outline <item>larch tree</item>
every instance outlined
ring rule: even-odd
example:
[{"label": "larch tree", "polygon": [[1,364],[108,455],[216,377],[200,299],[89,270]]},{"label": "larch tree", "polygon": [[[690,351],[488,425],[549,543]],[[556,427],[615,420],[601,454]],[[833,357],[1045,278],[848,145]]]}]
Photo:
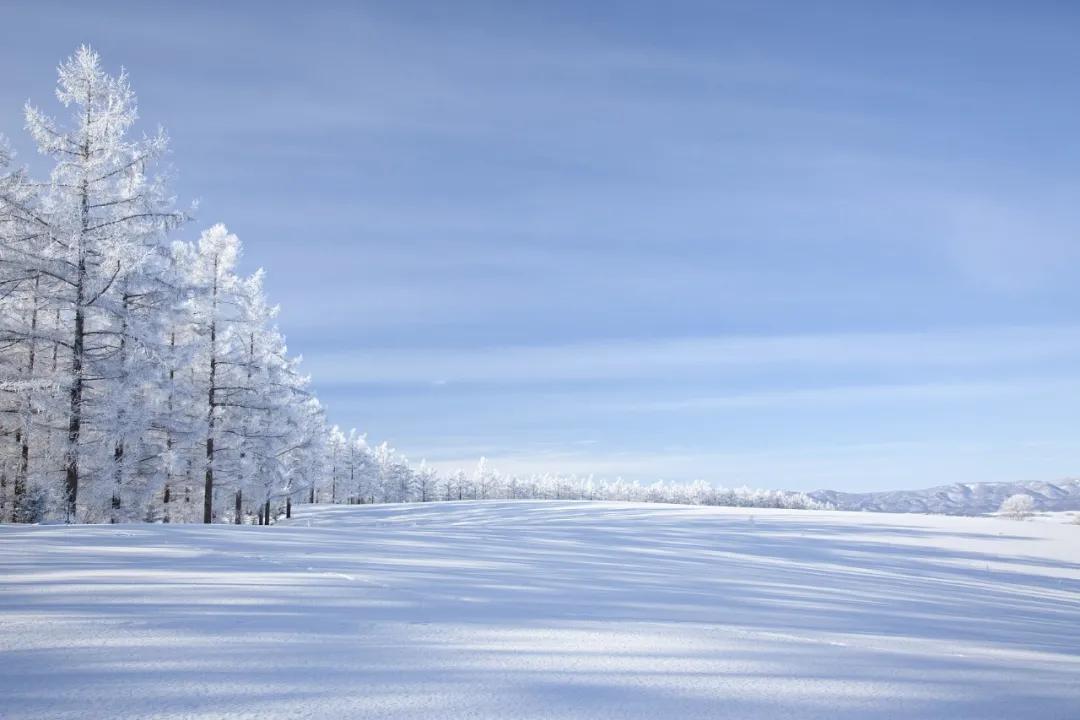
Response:
[{"label": "larch tree", "polygon": [[194,466],[201,468],[202,490],[202,523],[214,522],[215,473],[226,449],[221,445],[223,409],[237,391],[234,360],[241,337],[236,328],[239,306],[237,295],[240,280],[234,270],[240,251],[239,239],[220,223],[201,233],[198,243],[178,253],[187,278],[192,350],[191,385],[195,396],[191,399],[195,415],[200,418],[203,454],[203,461]]},{"label": "larch tree", "polygon": [[426,463],[423,459],[415,473],[415,483],[416,499],[420,502],[428,502],[436,498],[438,479],[438,475],[437,471]]},{"label": "larch tree", "polygon": [[[124,72],[114,78],[103,71],[98,54],[84,46],[58,68],[57,100],[71,111],[70,123],[64,127],[31,105],[26,107],[26,124],[41,152],[55,163],[36,214],[45,240],[36,272],[49,280],[48,302],[57,309],[63,328],[57,331],[57,343],[65,360],[63,383],[67,395],[63,495],[65,515],[70,521],[77,517],[82,462],[88,451],[106,445],[107,424],[116,421],[101,411],[103,402],[122,380],[109,365],[119,351],[119,339],[125,337],[123,321],[128,312],[123,295],[129,281],[162,249],[166,232],[184,222],[185,215],[175,210],[161,178],[148,176],[149,168],[165,153],[168,143],[164,132],[137,141],[127,137],[137,117],[136,100]],[[102,471],[106,461],[101,457],[90,456],[94,472]]]}]

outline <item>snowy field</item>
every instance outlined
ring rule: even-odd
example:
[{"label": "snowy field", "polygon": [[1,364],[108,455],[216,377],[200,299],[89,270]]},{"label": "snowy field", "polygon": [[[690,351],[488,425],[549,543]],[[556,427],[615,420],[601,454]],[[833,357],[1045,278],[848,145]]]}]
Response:
[{"label": "snowy field", "polygon": [[568,502],[491,502],[356,507],[302,506],[293,522],[271,527],[157,526],[0,527],[0,716],[8,720],[135,718],[492,718],[817,718],[1080,719],[1080,526],[1049,521]]}]

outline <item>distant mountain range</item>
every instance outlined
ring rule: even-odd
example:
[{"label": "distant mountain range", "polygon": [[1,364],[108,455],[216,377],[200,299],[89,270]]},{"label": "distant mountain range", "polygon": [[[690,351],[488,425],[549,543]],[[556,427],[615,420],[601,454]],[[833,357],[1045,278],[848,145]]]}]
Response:
[{"label": "distant mountain range", "polygon": [[1033,497],[1037,511],[1059,511],[1080,510],[1080,479],[1067,479],[1053,482],[1036,481],[1011,483],[962,483],[919,490],[852,493],[824,490],[807,493],[814,500],[832,505],[837,509],[905,513],[929,513],[953,515],[978,515],[997,511],[1004,499],[1015,494],[1025,494]]}]

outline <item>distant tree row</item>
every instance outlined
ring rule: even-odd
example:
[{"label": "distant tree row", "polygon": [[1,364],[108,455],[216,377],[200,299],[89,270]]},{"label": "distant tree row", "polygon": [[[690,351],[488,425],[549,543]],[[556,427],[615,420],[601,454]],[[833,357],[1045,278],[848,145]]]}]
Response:
[{"label": "distant tree row", "polygon": [[313,488],[311,501],[331,503],[377,503],[512,499],[549,499],[623,501],[768,508],[823,509],[829,507],[802,493],[787,491],[716,487],[700,480],[689,484],[659,481],[647,484],[617,478],[613,480],[586,476],[540,473],[527,475],[503,474],[482,457],[473,472],[438,473],[424,462],[415,468],[385,443],[373,448],[366,443],[366,438],[353,431],[347,435],[334,426],[328,442],[328,467],[325,476]]},{"label": "distant tree row", "polygon": [[165,134],[132,138],[137,102],[124,73],[114,78],[103,71],[98,55],[85,46],[60,66],[56,97],[71,112],[67,123],[59,123],[31,105],[26,107],[26,126],[52,168],[47,180],[38,180],[17,166],[0,138],[0,522],[269,522],[298,502],[393,502],[501,498],[578,498],[811,508],[813,501],[799,494],[719,490],[706,485],[637,484],[545,475],[524,478],[496,473],[483,460],[475,473],[440,475],[424,463],[415,468],[385,444],[369,448],[364,436],[328,427],[323,409],[288,351],[264,292],[262,271],[246,278],[236,273],[241,242],[221,224],[204,231],[197,242],[172,241],[170,234],[188,222],[154,168],[168,149]]}]

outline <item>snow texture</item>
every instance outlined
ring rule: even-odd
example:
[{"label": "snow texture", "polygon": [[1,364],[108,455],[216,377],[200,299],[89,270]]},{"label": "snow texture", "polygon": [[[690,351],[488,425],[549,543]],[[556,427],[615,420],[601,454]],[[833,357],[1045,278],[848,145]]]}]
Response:
[{"label": "snow texture", "polygon": [[822,718],[1076,719],[1080,713],[1080,526],[1057,522],[1020,522],[1004,519],[555,501],[496,501],[378,506],[305,506],[292,521],[269,527],[165,525],[0,527],[0,713],[8,720],[132,718],[315,718]]}]

